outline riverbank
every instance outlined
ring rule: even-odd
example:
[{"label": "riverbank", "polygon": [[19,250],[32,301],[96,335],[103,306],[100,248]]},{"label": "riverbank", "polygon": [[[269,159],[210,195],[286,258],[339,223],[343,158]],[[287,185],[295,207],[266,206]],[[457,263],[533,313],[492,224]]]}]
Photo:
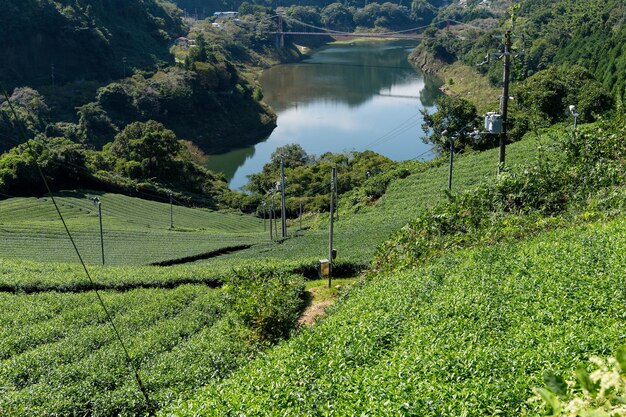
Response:
[{"label": "riverbank", "polygon": [[447,63],[434,57],[431,53],[423,48],[417,47],[409,56],[409,62],[416,68],[425,73],[436,77],[440,79],[442,83],[440,89],[444,94],[454,96],[461,97],[468,100],[475,105],[479,113],[482,114],[498,109],[501,91],[490,83],[487,77],[481,74],[473,68],[458,61]]},{"label": "riverbank", "polygon": [[312,51],[311,57],[300,63],[274,66],[264,71],[260,81],[263,88],[264,99],[278,115],[277,127],[267,139],[255,145],[220,155],[210,155],[207,168],[225,173],[230,182],[231,190],[247,184],[247,176],[260,172],[278,147],[291,143],[299,144],[309,155],[322,155],[328,152],[337,153],[370,150],[397,161],[420,157],[429,158],[430,146],[417,139],[422,121],[420,108],[432,112],[436,99],[441,93],[432,78],[422,76],[407,60],[408,53],[416,43],[404,41],[364,42],[353,45],[334,44]]}]

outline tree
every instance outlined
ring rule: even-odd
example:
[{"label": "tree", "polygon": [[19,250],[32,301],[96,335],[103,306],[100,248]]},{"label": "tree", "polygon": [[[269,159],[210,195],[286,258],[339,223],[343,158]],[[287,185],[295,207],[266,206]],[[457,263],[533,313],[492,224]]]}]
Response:
[{"label": "tree", "polygon": [[304,165],[305,165],[313,160],[299,144],[287,144],[276,149],[271,155],[271,165],[276,168],[280,167],[281,158],[284,158],[284,164],[285,168],[293,168]]},{"label": "tree", "polygon": [[331,29],[348,32],[352,32],[355,27],[353,16],[351,10],[349,9],[341,3],[332,3],[324,8],[321,13],[321,22],[323,26]]},{"label": "tree", "polygon": [[151,120],[145,123],[135,122],[125,127],[123,131],[116,135],[114,141],[105,147],[105,151],[117,159],[115,168],[134,179],[167,178],[175,174],[176,168],[175,160],[184,147],[173,132],[165,128],[161,123]]},{"label": "tree", "polygon": [[28,87],[16,88],[11,95],[10,100],[18,120],[15,120],[15,116],[11,110],[9,105],[2,96],[0,99],[0,151],[7,150],[19,143],[18,133],[22,128],[27,139],[31,139],[45,130],[46,126],[45,120],[49,113],[49,108],[45,102],[44,97],[37,91]]},{"label": "tree", "polygon": [[458,136],[455,147],[460,148],[467,146],[474,148],[482,147],[471,139],[470,133],[479,126],[479,118],[475,106],[467,100],[461,98],[444,96],[437,101],[437,111],[431,114],[423,110],[422,114],[424,118],[424,122],[422,125],[423,132],[429,135],[422,140],[427,143],[432,143],[439,153],[444,152],[448,149],[449,139],[452,136]]}]

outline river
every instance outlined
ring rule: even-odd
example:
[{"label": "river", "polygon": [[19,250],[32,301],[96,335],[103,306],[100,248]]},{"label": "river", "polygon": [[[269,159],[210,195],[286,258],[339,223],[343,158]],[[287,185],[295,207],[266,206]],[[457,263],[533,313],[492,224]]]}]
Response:
[{"label": "river", "polygon": [[407,61],[408,54],[416,44],[397,41],[332,45],[321,49],[300,63],[275,66],[265,71],[260,79],[266,101],[278,115],[277,127],[267,139],[253,146],[237,149],[221,155],[209,155],[207,164],[210,169],[223,172],[229,180],[231,189],[237,189],[247,183],[247,175],[260,171],[276,148],[289,143],[299,143],[308,154],[320,155],[326,152],[361,151],[369,149],[398,161],[415,158],[428,159],[433,156],[430,145],[423,143],[421,126],[423,119],[419,110],[434,111],[434,101],[440,94],[436,80],[417,72]]}]

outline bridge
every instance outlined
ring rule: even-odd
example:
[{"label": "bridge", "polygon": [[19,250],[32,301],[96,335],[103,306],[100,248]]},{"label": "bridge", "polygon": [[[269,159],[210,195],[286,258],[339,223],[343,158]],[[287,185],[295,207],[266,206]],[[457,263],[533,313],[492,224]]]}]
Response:
[{"label": "bridge", "polygon": [[[414,39],[418,40],[431,39],[430,37],[425,36],[418,32],[429,26],[419,27],[400,31],[380,33],[343,32],[315,26],[295,19],[284,16],[282,8],[277,8],[277,14],[271,18],[277,18],[277,31],[271,33],[276,35],[277,42],[277,46],[284,47],[284,37],[289,35],[300,36],[329,36],[335,38],[362,38],[385,39]],[[284,30],[284,23],[286,21],[293,26],[300,26],[308,30]]]}]

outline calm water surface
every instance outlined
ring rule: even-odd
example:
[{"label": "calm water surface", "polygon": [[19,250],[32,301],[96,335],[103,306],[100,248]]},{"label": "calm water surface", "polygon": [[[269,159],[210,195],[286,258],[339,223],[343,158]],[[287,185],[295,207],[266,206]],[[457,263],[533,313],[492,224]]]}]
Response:
[{"label": "calm water surface", "polygon": [[276,148],[289,143],[299,143],[308,154],[320,155],[326,152],[359,151],[370,149],[397,161],[415,158],[427,159],[433,156],[428,145],[422,143],[421,108],[433,111],[434,101],[440,94],[435,80],[418,73],[407,63],[407,55],[415,45],[404,42],[389,43],[360,43],[353,45],[330,46],[319,51],[301,63],[276,66],[265,71],[261,79],[265,100],[278,114],[277,127],[266,140],[253,146],[235,150],[225,154],[209,156],[208,168],[225,173],[230,182],[230,187],[236,189],[248,183],[246,176],[260,171]]}]

